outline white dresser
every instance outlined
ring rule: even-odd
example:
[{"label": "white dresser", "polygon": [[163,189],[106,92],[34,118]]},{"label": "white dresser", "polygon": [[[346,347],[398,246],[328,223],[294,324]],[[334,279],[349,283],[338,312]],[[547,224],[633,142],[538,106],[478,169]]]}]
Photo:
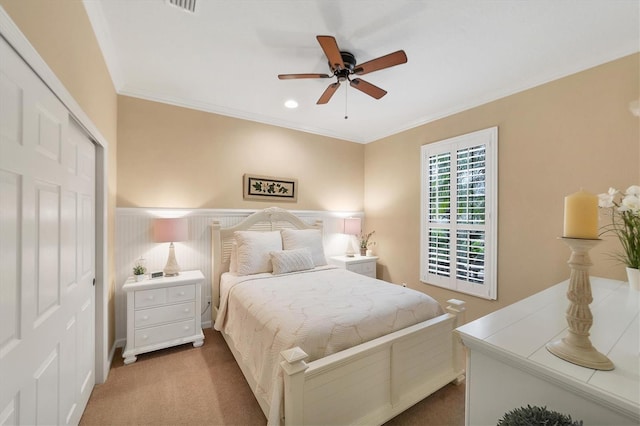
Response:
[{"label": "white dresser", "polygon": [[565,311],[569,303],[566,297],[568,280],[523,300],[456,329],[467,348],[466,425],[494,425],[506,412],[522,406],[545,406],[549,409],[570,415],[573,420],[583,420],[585,425],[640,425],[640,292],[631,290],[625,282],[591,277],[593,300],[589,307],[594,317],[589,339],[597,350],[607,355],[614,364],[613,371],[599,371],[582,367],[565,361],[547,351],[545,344],[564,336],[567,328]]},{"label": "white dresser", "polygon": [[138,282],[132,278],[128,279],[123,288],[127,295],[127,338],[126,345],[123,355],[125,365],[136,361],[136,355],[181,344],[193,342],[193,347],[200,347],[203,343],[204,337],[201,326],[201,287],[204,277],[200,270],[181,272],[179,276],[148,279]]},{"label": "white dresser", "polygon": [[373,256],[361,256],[357,255],[353,257],[341,256],[334,256],[329,258],[329,263],[354,272],[374,278],[376,278],[376,263],[379,257]]}]

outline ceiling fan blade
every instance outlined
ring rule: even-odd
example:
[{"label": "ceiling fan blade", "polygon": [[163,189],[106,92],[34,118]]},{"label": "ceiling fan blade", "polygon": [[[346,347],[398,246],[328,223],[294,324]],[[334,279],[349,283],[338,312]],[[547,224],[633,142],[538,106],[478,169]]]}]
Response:
[{"label": "ceiling fan blade", "polygon": [[279,73],[278,78],[282,80],[291,79],[295,79],[316,78],[328,78],[333,77],[333,76],[325,74],[307,73],[302,73],[300,74],[280,74]]},{"label": "ceiling fan blade", "polygon": [[319,99],[318,98],[317,104],[326,104],[331,98],[340,85],[340,83],[339,82],[335,82],[328,86]]},{"label": "ceiling fan blade", "polygon": [[320,35],[316,37],[328,60],[332,70],[339,69],[344,69],[345,67],[341,54],[336,41],[333,36],[324,36]]},{"label": "ceiling fan blade", "polygon": [[388,92],[376,86],[361,79],[358,78],[351,80],[350,85],[354,88],[361,91],[366,94],[376,99],[382,98]]},{"label": "ceiling fan blade", "polygon": [[354,71],[355,74],[362,75],[375,71],[391,67],[397,65],[402,64],[407,62],[407,56],[403,50],[400,50],[389,54],[369,61],[362,64],[357,65]]}]

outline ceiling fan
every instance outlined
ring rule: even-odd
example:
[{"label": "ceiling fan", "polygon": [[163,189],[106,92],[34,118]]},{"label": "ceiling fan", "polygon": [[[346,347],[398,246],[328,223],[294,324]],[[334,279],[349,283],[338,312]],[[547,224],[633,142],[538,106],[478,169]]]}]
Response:
[{"label": "ceiling fan", "polygon": [[376,99],[382,98],[388,92],[368,82],[359,78],[351,78],[352,75],[362,75],[379,70],[402,64],[407,62],[407,57],[404,51],[400,50],[377,58],[361,64],[357,64],[355,56],[349,52],[340,50],[334,37],[332,36],[320,35],[316,37],[328,60],[328,63],[332,74],[317,74],[313,73],[293,74],[281,74],[277,77],[282,80],[291,79],[318,78],[327,78],[336,77],[337,81],[329,85],[317,102],[317,104],[326,104],[331,98],[342,82],[349,81],[350,86]]}]

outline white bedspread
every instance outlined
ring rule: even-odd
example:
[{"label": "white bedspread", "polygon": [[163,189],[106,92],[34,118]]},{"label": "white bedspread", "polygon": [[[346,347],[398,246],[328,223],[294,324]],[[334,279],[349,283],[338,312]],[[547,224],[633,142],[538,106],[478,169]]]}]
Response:
[{"label": "white bedspread", "polygon": [[227,334],[249,368],[257,386],[255,393],[271,403],[270,424],[279,423],[282,389],[282,379],[279,369],[279,355],[282,351],[299,345],[309,356],[308,361],[312,361],[434,317],[444,312],[434,299],[420,292],[329,266],[315,268],[314,270],[276,276],[269,274],[242,276],[226,273],[221,279],[221,302],[214,328]]}]

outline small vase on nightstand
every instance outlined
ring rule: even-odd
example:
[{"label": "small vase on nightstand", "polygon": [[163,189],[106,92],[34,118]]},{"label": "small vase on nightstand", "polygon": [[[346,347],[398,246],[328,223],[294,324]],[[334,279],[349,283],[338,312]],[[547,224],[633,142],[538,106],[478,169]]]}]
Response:
[{"label": "small vase on nightstand", "polygon": [[628,280],[629,285],[632,290],[636,290],[636,291],[640,290],[640,269],[634,268],[626,267],[626,269]]},{"label": "small vase on nightstand", "polygon": [[141,258],[135,263],[135,264],[133,268],[133,272],[136,283],[137,282],[144,280],[146,272],[145,259]]},{"label": "small vase on nightstand", "polygon": [[367,249],[365,248],[360,248],[360,254],[361,256],[365,256],[367,251]]}]

